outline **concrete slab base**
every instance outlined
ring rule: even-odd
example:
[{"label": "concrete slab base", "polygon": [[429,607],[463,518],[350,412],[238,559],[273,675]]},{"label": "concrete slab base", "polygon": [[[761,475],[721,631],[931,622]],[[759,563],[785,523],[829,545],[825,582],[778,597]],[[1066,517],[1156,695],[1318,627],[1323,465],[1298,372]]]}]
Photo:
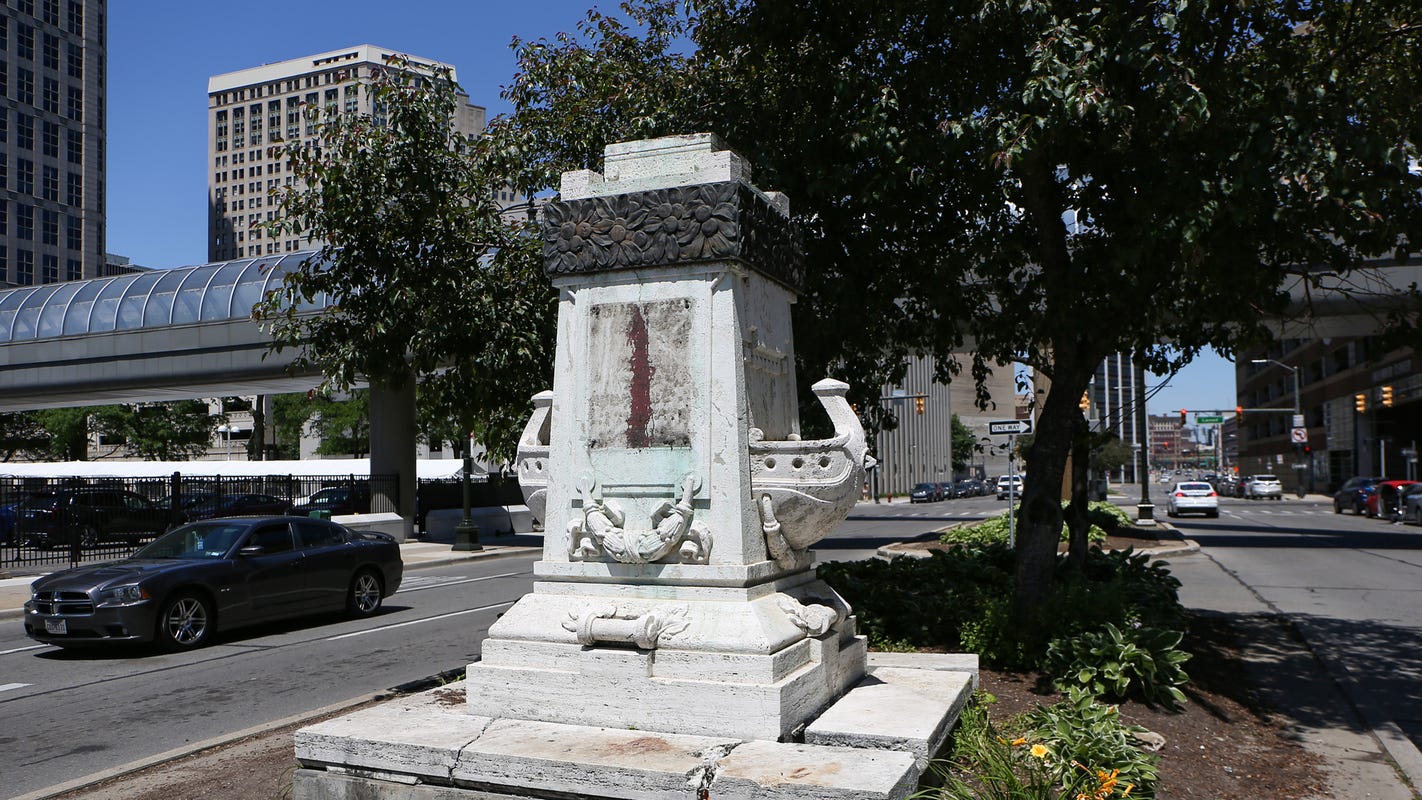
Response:
[{"label": "concrete slab base", "polygon": [[871,663],[867,676],[807,726],[802,741],[769,741],[485,717],[470,714],[459,687],[443,687],[311,726],[296,733],[296,755],[301,765],[294,778],[294,800],[510,800],[514,798],[586,798],[590,800],[649,800],[665,798],[740,800],[902,800],[914,792],[931,758],[939,751],[978,680],[972,657],[894,654],[888,666]]}]

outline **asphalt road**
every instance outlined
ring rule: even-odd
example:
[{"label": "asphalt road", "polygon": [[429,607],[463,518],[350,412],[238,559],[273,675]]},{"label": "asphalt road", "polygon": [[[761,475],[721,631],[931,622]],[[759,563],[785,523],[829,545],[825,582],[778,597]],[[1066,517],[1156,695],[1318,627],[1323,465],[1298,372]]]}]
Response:
[{"label": "asphalt road", "polygon": [[[1348,684],[1349,692],[1370,723],[1393,722],[1416,745],[1422,748],[1422,528],[1333,512],[1331,503],[1321,500],[1300,501],[1290,497],[1281,502],[1227,499],[1222,502],[1220,519],[1182,518],[1171,522],[1204,548],[1203,556],[1210,557],[1269,609],[1288,616],[1319,654],[1329,660],[1336,679]],[[1190,588],[1183,558],[1178,573]],[[1195,598],[1195,605],[1208,604],[1209,598]]]},{"label": "asphalt road", "polygon": [[477,657],[489,625],[532,586],[532,556],[474,561],[409,571],[399,593],[387,599],[384,612],[359,622],[335,616],[250,628],[221,635],[214,645],[191,653],[166,655],[140,649],[70,652],[26,639],[17,621],[0,628],[0,796],[14,797],[202,741],[316,710],[466,665]]}]

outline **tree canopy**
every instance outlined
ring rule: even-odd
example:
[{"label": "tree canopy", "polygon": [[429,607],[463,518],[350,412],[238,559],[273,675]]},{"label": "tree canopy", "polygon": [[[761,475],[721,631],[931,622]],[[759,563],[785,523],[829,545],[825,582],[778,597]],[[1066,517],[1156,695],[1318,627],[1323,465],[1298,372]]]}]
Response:
[{"label": "tree canopy", "polygon": [[545,188],[562,169],[596,167],[606,142],[701,130],[715,131],[752,162],[757,184],[785,192],[805,233],[809,281],[795,312],[799,329],[821,331],[796,343],[803,374],[844,376],[872,426],[878,419],[877,388],[902,376],[907,354],[934,353],[946,378],[968,365],[976,378],[999,363],[1024,362],[1052,383],[1040,402],[1017,551],[1017,601],[1024,621],[1046,594],[1062,518],[1057,493],[1081,415],[1077,403],[1097,366],[1111,353],[1131,352],[1158,375],[1180,367],[1208,346],[1226,353],[1266,337],[1265,316],[1284,310],[1286,280],[1318,270],[1346,271],[1416,250],[1422,217],[1417,86],[1422,84],[1419,7],[1377,0],[1097,4],[979,0],[640,0],[623,5],[626,22],[592,11],[574,34],[516,45],[520,71],[505,94],[516,110],[490,127],[521,160],[520,185]]},{"label": "tree canopy", "polygon": [[[450,124],[461,95],[450,74],[396,59],[363,88],[371,93],[375,114],[358,114],[330,106],[305,109],[316,130],[314,139],[281,143],[272,148],[291,162],[297,183],[273,191],[279,200],[278,217],[264,226],[274,235],[297,234],[325,243],[320,256],[292,274],[260,304],[255,314],[271,328],[276,349],[295,348],[298,366],[316,366],[325,377],[323,389],[348,390],[362,381],[393,389],[418,381],[422,404],[433,413],[454,417],[501,459],[510,459],[533,394],[546,386],[551,377],[554,295],[541,273],[538,244],[524,223],[503,218],[494,198],[507,179],[488,168],[488,159]],[[301,313],[299,305],[322,292],[337,298],[333,308],[319,315]]]}]

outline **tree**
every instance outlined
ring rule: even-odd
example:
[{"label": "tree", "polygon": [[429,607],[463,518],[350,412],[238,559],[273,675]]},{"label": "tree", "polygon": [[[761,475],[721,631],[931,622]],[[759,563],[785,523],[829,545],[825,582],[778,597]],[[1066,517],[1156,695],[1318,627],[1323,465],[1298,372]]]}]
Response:
[{"label": "tree", "polygon": [[[296,348],[298,366],[316,366],[325,377],[322,389],[346,391],[363,380],[393,389],[418,381],[426,408],[456,418],[501,458],[510,460],[529,409],[528,398],[549,384],[555,297],[539,269],[541,247],[527,226],[503,221],[493,198],[507,183],[475,142],[466,141],[450,125],[460,91],[446,70],[431,71],[397,58],[363,88],[371,93],[380,118],[322,107],[305,109],[316,130],[316,139],[273,145],[274,154],[291,161],[295,184],[272,191],[279,201],[278,218],[264,225],[273,236],[294,233],[325,242],[320,255],[286,277],[282,287],[264,299],[253,314],[271,328],[275,349]],[[337,303],[318,316],[300,312],[301,304],[321,292],[335,297]]]},{"label": "tree", "polygon": [[44,445],[28,454],[35,458],[53,461],[74,461],[87,460],[90,435],[94,432],[89,415],[92,409],[80,407],[47,409],[31,412],[44,432]]},{"label": "tree", "polygon": [[43,450],[47,443],[48,439],[34,412],[0,412],[0,462],[7,462],[18,455],[29,455]]},{"label": "tree", "polygon": [[370,418],[368,392],[356,390],[344,399],[336,400],[324,395],[316,395],[310,402],[311,413],[314,418],[314,427],[321,441],[315,451],[319,455],[349,455],[356,458],[364,457],[370,450]]},{"label": "tree", "polygon": [[[595,164],[604,141],[712,129],[752,160],[758,184],[786,192],[806,235],[808,290],[796,307],[797,323],[830,334],[800,339],[799,366],[804,374],[849,376],[873,425],[878,403],[866,402],[917,349],[938,355],[946,378],[963,367],[949,356],[972,341],[971,373],[980,379],[994,364],[1022,362],[1052,383],[1039,401],[1016,554],[1015,605],[1019,623],[1031,623],[1050,587],[1062,514],[1057,492],[1083,420],[1077,404],[1098,364],[1114,352],[1133,353],[1157,375],[1176,369],[1210,346],[1225,353],[1269,335],[1263,319],[1286,308],[1288,281],[1316,280],[1315,267],[1346,273],[1373,259],[1414,252],[1422,220],[1422,175],[1412,171],[1422,131],[1414,100],[1422,65],[1418,9],[1383,1],[1089,4],[984,0],[893,2],[691,0],[685,17],[676,0],[645,0],[623,7],[636,29],[591,11],[577,36],[517,45],[521,68],[506,96],[515,103],[509,139],[531,155],[529,177]],[[689,39],[694,53],[673,52]]]},{"label": "tree", "polygon": [[123,443],[116,446],[126,454],[147,460],[170,461],[190,460],[206,453],[212,443],[215,431],[222,418],[210,415],[208,405],[201,400],[104,406],[87,409],[91,429]]},{"label": "tree", "polygon": [[967,471],[976,460],[976,454],[980,452],[982,448],[970,428],[962,422],[957,414],[952,414],[951,419],[951,437],[952,467],[955,474],[961,474]]}]

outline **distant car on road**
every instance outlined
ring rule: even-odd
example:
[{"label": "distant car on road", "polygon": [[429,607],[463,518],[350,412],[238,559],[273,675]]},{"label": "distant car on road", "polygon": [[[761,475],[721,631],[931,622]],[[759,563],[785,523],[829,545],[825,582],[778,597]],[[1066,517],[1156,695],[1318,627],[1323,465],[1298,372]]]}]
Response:
[{"label": "distant car on road", "polygon": [[910,491],[910,503],[938,502],[944,499],[943,490],[940,484],[928,482],[916,484]]},{"label": "distant car on road", "polygon": [[1400,503],[1402,515],[1401,521],[1409,524],[1422,525],[1422,483],[1416,483],[1402,488]]},{"label": "distant car on road", "polygon": [[1333,495],[1333,506],[1335,513],[1341,514],[1344,510],[1349,510],[1358,515],[1365,513],[1367,506],[1367,499],[1377,483],[1385,479],[1381,477],[1368,477],[1360,476],[1351,478]]},{"label": "distant car on road", "polygon": [[162,533],[171,525],[170,512],[136,493],[122,489],[102,487],[78,487],[35,492],[19,506],[17,524],[20,537],[41,548],[69,546],[77,542],[82,547],[93,547],[105,541],[119,540],[134,544]]},{"label": "distant car on road", "polygon": [[1023,487],[1023,480],[1021,476],[1014,475],[1012,476],[1003,476],[999,478],[996,487],[996,493],[997,499],[1002,500],[1008,499],[1010,493],[1020,497]]},{"label": "distant car on road", "polygon": [[40,642],[66,647],[121,642],[155,642],[170,650],[192,649],[208,643],[216,631],[272,620],[344,609],[353,616],[373,615],[400,584],[404,573],[399,546],[392,537],[377,533],[357,532],[326,520],[285,517],[248,517],[205,520],[184,525],[157,539],[124,560],[61,571],[34,581],[24,615],[25,635]]},{"label": "distant car on road", "polygon": [[1272,474],[1257,474],[1249,477],[1245,484],[1244,497],[1248,499],[1264,499],[1281,500],[1283,492],[1280,480]]},{"label": "distant car on road", "polygon": [[1180,482],[1175,485],[1167,502],[1167,514],[1171,517],[1177,517],[1187,513],[1201,513],[1208,517],[1217,518],[1219,514],[1218,495],[1214,488],[1207,482]]},{"label": "distant car on road", "polygon": [[1366,500],[1366,515],[1371,518],[1401,519],[1403,510],[1401,495],[1404,489],[1418,482],[1407,480],[1381,480],[1374,485]]}]

